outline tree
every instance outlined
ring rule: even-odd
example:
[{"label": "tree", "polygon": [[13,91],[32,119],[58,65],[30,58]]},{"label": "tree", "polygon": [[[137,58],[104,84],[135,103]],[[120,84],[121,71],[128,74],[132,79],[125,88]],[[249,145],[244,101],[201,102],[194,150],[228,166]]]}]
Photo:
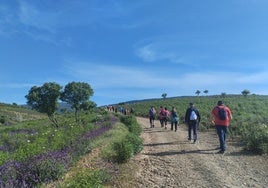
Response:
[{"label": "tree", "polygon": [[227,94],[224,92],[222,92],[221,95],[224,99],[225,98]]},{"label": "tree", "polygon": [[167,93],[164,93],[161,95],[165,101],[166,98],[167,96]]},{"label": "tree", "polygon": [[209,91],[207,90],[202,91],[207,95]]},{"label": "tree", "polygon": [[71,105],[71,109],[72,107],[75,111],[75,116],[77,122],[78,120],[78,112],[85,103],[89,101],[90,95],[91,97],[94,93],[93,90],[89,84],[88,83],[80,82],[70,82],[72,83],[68,83],[65,87],[64,90],[61,95],[60,98],[62,101],[66,102]]},{"label": "tree", "polygon": [[57,126],[58,128],[58,123],[54,115],[58,107],[58,100],[60,96],[60,94],[61,86],[58,84],[54,82],[44,83],[42,87],[33,86],[28,93],[29,94],[25,96],[27,100],[27,104],[33,108],[31,109],[34,109],[42,113],[46,113],[53,124]]},{"label": "tree", "polygon": [[88,110],[88,111],[96,107],[97,105],[95,102],[91,101],[85,101],[87,102],[83,102],[80,106],[80,110]]},{"label": "tree", "polygon": [[242,92],[241,91],[242,95],[246,97],[249,93],[250,95],[250,91],[246,89],[245,88]]},{"label": "tree", "polygon": [[198,96],[199,96],[199,95],[201,92],[202,91],[198,90],[194,93]]}]

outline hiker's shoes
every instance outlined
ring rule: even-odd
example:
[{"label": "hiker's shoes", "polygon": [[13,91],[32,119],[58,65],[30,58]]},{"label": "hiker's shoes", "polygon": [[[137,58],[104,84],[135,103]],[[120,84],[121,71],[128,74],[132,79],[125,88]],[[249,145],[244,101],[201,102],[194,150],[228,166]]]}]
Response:
[{"label": "hiker's shoes", "polygon": [[195,138],[193,143],[195,144],[197,141]]},{"label": "hiker's shoes", "polygon": [[224,154],[226,152],[223,150],[221,150],[216,153],[220,154]]}]

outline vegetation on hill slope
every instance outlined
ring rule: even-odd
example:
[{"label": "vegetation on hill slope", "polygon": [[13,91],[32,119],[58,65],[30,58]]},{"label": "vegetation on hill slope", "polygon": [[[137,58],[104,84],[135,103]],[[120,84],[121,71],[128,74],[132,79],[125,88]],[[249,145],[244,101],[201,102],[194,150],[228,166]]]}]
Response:
[{"label": "vegetation on hill slope", "polygon": [[[111,171],[107,170],[107,164],[118,164],[126,162],[131,157],[142,149],[142,142],[138,136],[141,130],[134,117],[135,116],[126,116],[119,113],[108,113],[97,108],[93,111],[83,111],[79,117],[79,121],[77,121],[73,113],[66,112],[62,114],[57,114],[59,123],[59,127],[52,126],[47,117],[39,113],[12,105],[4,105],[1,109],[1,113],[8,112],[8,117],[15,119],[17,113],[30,113],[22,117],[29,117],[29,119],[23,118],[23,121],[14,121],[13,124],[1,124],[0,129],[0,174],[1,178],[0,185],[3,187],[11,187],[36,186],[42,183],[49,183],[56,180],[64,174],[83,156],[89,153],[96,147],[101,147],[100,155],[100,160],[93,169],[86,169],[60,183],[63,187],[69,185],[77,185],[78,182],[83,184],[83,186],[102,185],[111,182],[113,178],[110,174],[116,171],[117,167],[113,167]],[[147,117],[150,106],[154,106],[157,110],[161,106],[171,109],[172,105],[176,107],[180,116],[180,123],[183,123],[183,118],[189,102],[194,102],[202,117],[199,127],[199,131],[205,131],[213,128],[210,124],[210,113],[212,109],[216,104],[218,100],[223,100],[225,104],[231,108],[234,118],[231,122],[230,127],[230,134],[232,138],[240,140],[245,146],[245,148],[259,153],[268,153],[268,128],[267,124],[268,96],[261,96],[254,95],[250,96],[225,96],[225,98],[218,96],[185,97],[158,99],[133,103],[126,103],[115,106],[117,109],[121,106],[127,109],[134,108],[134,112],[136,116]],[[86,182],[84,177],[89,175],[91,178]],[[123,123],[118,124],[119,120]],[[101,163],[101,167],[97,165]]]},{"label": "vegetation on hill slope", "polygon": [[183,123],[186,110],[189,106],[189,102],[195,103],[195,106],[199,111],[201,115],[201,121],[198,127],[199,131],[204,131],[213,128],[210,121],[210,114],[213,107],[216,106],[218,100],[223,100],[226,106],[230,107],[233,114],[233,119],[230,123],[229,131],[229,135],[233,138],[238,137],[244,143],[246,148],[250,150],[261,153],[268,153],[268,124],[267,126],[268,118],[267,114],[268,110],[268,96],[254,95],[227,95],[223,96],[197,96],[179,97],[158,99],[150,100],[146,100],[131,102],[122,103],[118,105],[115,105],[115,108],[122,106],[127,109],[134,108],[135,110],[135,115],[143,117],[148,117],[149,107],[154,106],[158,110],[160,106],[167,107],[170,111],[173,105],[177,110],[180,117],[180,123]]},{"label": "vegetation on hill slope", "polygon": [[[58,115],[58,127],[53,126],[47,117],[41,120],[34,120],[21,122],[11,126],[3,125],[0,128],[0,187],[36,187],[43,183],[47,184],[56,180],[61,177],[83,156],[91,152],[96,147],[103,147],[107,148],[99,160],[104,165],[101,169],[93,169],[87,170],[83,173],[73,178],[68,178],[68,184],[73,184],[81,183],[81,179],[88,173],[93,174],[94,178],[89,181],[82,183],[86,186],[105,184],[113,179],[109,176],[115,172],[111,172],[105,166],[111,162],[117,164],[128,161],[128,159],[141,150],[142,142],[139,136],[141,130],[134,117],[130,116],[122,116],[109,113],[95,109],[97,111],[85,111],[79,115],[79,120],[78,122],[72,112]],[[102,176],[105,172],[105,177]],[[116,171],[116,164],[114,169]],[[119,123],[121,120],[123,123]]]},{"label": "vegetation on hill slope", "polygon": [[46,117],[45,115],[34,110],[31,110],[28,108],[14,104],[11,105],[9,104],[0,103],[0,126],[3,125],[13,125],[20,122],[32,120],[42,119]]}]

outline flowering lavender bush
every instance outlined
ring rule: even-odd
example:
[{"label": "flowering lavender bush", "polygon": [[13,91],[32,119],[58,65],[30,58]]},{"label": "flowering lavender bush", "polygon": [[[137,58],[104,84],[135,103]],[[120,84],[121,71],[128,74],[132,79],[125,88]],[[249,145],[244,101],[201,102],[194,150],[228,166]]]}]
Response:
[{"label": "flowering lavender bush", "polygon": [[25,161],[21,162],[12,161],[12,159],[0,167],[0,174],[1,178],[0,183],[0,187],[34,187],[42,182],[48,182],[56,179],[59,175],[63,174],[68,167],[70,163],[70,158],[69,153],[66,149],[65,151],[55,151],[38,155]]},{"label": "flowering lavender bush", "polygon": [[[105,120],[101,119],[93,126],[94,130],[89,130],[82,135],[77,134],[82,131],[80,131],[81,127],[69,127],[65,129],[67,138],[61,139],[64,135],[57,132],[59,131],[54,131],[48,130],[48,134],[41,135],[41,140],[44,139],[44,135],[49,137],[49,141],[40,141],[37,137],[29,143],[18,153],[14,150],[15,154],[12,156],[17,156],[21,153],[24,157],[18,161],[14,160],[9,160],[0,166],[0,187],[35,187],[42,182],[46,183],[55,180],[67,170],[70,166],[76,160],[82,155],[89,151],[88,147],[89,147],[91,141],[97,137],[103,134],[107,131],[111,129],[113,124],[116,122],[116,118],[112,117]],[[44,147],[43,153],[38,154],[34,155],[28,155],[25,153],[29,152],[36,153],[33,151],[29,151],[29,148],[33,150],[36,143],[49,144]],[[57,145],[58,149],[51,150],[49,146],[54,144]],[[76,138],[68,137],[71,133],[75,133]],[[60,140],[60,144],[56,143],[58,138]],[[30,145],[32,141],[35,141],[32,146]],[[6,148],[3,144],[0,148]],[[67,141],[64,146],[63,140]],[[25,156],[29,157],[25,160]]]}]

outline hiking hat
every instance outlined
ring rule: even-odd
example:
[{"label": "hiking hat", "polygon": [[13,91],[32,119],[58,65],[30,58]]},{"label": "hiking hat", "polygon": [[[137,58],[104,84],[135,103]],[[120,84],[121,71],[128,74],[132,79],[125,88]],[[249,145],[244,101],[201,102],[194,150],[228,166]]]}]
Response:
[{"label": "hiking hat", "polygon": [[218,106],[223,105],[223,101],[219,100],[217,103]]},{"label": "hiking hat", "polygon": [[190,101],[189,105],[192,106],[195,104],[191,102]]}]

